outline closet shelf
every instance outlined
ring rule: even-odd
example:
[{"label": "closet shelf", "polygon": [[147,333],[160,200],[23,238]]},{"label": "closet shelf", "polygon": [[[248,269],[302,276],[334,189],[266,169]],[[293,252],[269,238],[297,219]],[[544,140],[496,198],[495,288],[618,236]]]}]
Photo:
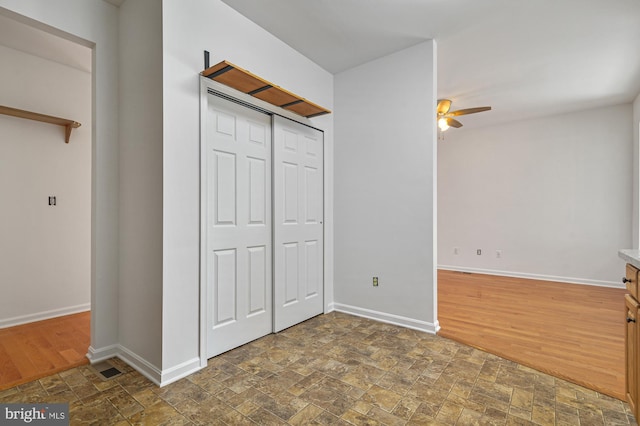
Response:
[{"label": "closet shelf", "polygon": [[305,117],[309,118],[331,113],[331,111],[325,108],[311,102],[241,68],[225,60],[202,71],[201,75],[240,91],[272,104]]},{"label": "closet shelf", "polygon": [[58,125],[65,128],[65,142],[69,144],[69,141],[72,129],[80,127],[80,123],[75,121],[47,115],[24,110],[3,106],[0,105],[0,114],[33,120]]}]

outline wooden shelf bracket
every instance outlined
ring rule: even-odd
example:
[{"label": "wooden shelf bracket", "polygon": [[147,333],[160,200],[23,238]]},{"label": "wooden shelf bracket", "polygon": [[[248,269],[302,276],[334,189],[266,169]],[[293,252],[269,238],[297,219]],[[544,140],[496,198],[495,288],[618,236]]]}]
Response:
[{"label": "wooden shelf bracket", "polygon": [[12,116],[42,122],[58,125],[65,128],[65,143],[69,143],[71,133],[72,129],[80,127],[81,123],[75,121],[38,113],[4,106],[0,106],[0,114]]}]

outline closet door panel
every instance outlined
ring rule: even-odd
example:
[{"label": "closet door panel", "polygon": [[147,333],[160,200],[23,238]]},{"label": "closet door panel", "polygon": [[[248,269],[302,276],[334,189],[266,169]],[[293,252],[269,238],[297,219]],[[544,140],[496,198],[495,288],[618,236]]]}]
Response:
[{"label": "closet door panel", "polygon": [[273,332],[272,273],[272,240],[271,117],[267,115],[214,96],[210,95],[206,115],[206,133],[205,138],[206,162],[203,168],[206,191],[205,203],[206,239],[206,249],[204,278],[207,286],[207,356],[211,357]]},{"label": "closet door panel", "polygon": [[323,267],[323,163],[323,132],[278,116],[274,116],[273,126],[274,136],[274,313],[274,330],[279,331],[322,313],[324,304]]}]

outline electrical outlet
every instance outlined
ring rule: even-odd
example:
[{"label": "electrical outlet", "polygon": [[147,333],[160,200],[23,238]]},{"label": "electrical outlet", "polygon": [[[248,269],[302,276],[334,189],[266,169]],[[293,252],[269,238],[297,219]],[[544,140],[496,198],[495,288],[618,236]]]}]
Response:
[{"label": "electrical outlet", "polygon": [[477,255],[481,255],[482,254],[482,250],[481,249],[477,249]]},{"label": "electrical outlet", "polygon": [[459,249],[458,247],[454,247],[453,249],[453,253],[454,255],[458,255],[459,253]]},{"label": "electrical outlet", "polygon": [[49,206],[56,206],[56,196],[49,196],[48,198],[48,202]]},{"label": "electrical outlet", "polygon": [[502,250],[496,250],[496,258],[502,258]]},{"label": "electrical outlet", "polygon": [[377,287],[379,283],[378,282],[378,277],[373,277],[373,286],[376,287]]}]

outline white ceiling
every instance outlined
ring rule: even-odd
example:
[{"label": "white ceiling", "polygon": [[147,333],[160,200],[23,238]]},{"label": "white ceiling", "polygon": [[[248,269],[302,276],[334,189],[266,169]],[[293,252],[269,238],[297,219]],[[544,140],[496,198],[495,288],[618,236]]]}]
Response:
[{"label": "white ceiling", "polygon": [[[462,117],[466,128],[498,124],[521,119],[631,102],[640,91],[640,0],[534,0],[526,1],[500,0],[245,0],[222,0],[333,74],[434,37],[438,46],[438,97],[454,99],[453,109],[491,105],[494,111]],[[68,40],[0,15],[0,44],[88,71],[91,65],[91,50]],[[125,0],[104,0],[118,6]]]},{"label": "white ceiling", "polygon": [[436,40],[438,48],[438,97],[453,99],[453,109],[491,105],[494,111],[462,117],[461,121],[469,128],[534,117],[631,102],[640,91],[640,1],[636,0],[365,0],[222,0],[333,74],[431,38]]}]

